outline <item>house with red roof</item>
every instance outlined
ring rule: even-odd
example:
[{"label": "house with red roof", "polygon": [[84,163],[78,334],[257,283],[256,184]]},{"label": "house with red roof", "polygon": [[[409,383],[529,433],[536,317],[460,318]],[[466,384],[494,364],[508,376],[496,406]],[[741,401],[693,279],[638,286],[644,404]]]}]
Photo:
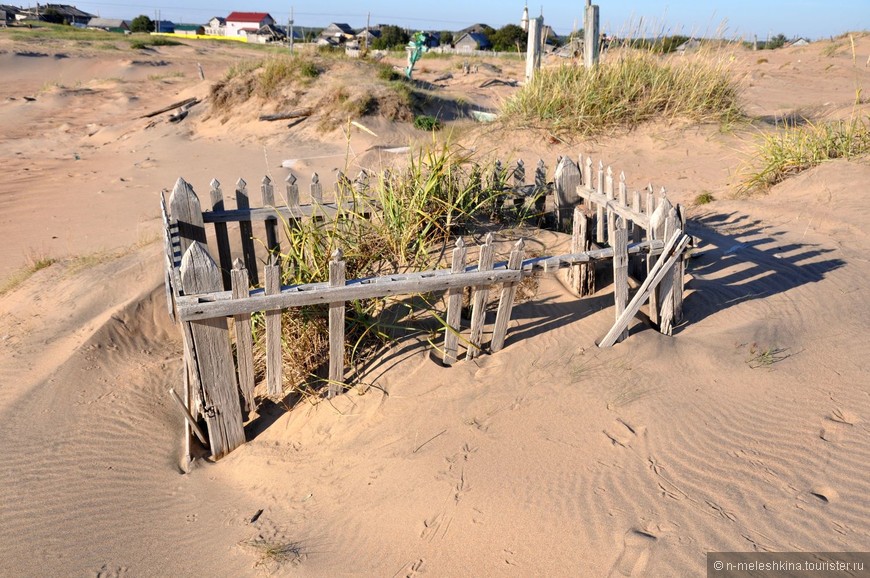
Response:
[{"label": "house with red roof", "polygon": [[276,23],[269,13],[249,12],[233,12],[226,17],[225,26],[225,36],[243,36],[250,32],[255,33],[264,26],[272,26]]}]

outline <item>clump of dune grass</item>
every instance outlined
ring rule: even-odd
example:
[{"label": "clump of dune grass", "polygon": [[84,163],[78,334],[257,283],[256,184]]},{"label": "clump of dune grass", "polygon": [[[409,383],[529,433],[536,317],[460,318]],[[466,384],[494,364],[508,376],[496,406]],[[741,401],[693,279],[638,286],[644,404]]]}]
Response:
[{"label": "clump of dune grass", "polygon": [[568,65],[540,70],[531,81],[504,104],[502,116],[509,123],[542,127],[557,132],[568,132],[584,135],[632,128],[647,121],[684,119],[696,122],[730,122],[740,118],[739,89],[724,61],[702,54],[686,58],[663,58],[647,52],[626,51],[604,60],[599,66],[590,69],[580,66]]},{"label": "clump of dune grass", "polygon": [[856,118],[846,121],[839,121],[820,124],[805,123],[800,125],[792,124],[778,131],[761,135],[756,146],[751,155],[753,160],[744,171],[737,192],[743,194],[766,190],[790,177],[816,166],[826,161],[836,159],[850,159],[870,153],[870,125],[867,120]]},{"label": "clump of dune grass", "polygon": [[[284,236],[278,257],[282,266],[282,284],[289,285],[323,282],[329,279],[328,265],[333,252],[340,248],[345,263],[347,280],[446,267],[450,245],[457,236],[487,221],[503,192],[499,184],[483,177],[493,173],[492,167],[481,167],[469,151],[444,143],[430,146],[411,154],[406,168],[371,178],[368,190],[359,191],[346,181],[337,193],[338,215],[332,220],[311,219],[283,224]],[[345,366],[359,368],[384,346],[399,336],[421,331],[433,337],[445,329],[435,320],[416,321],[435,306],[435,300],[427,295],[412,297],[358,300],[347,303]],[[284,311],[282,352],[284,356],[285,395],[309,396],[324,382],[315,375],[328,351],[327,306],[312,306]],[[265,341],[262,323],[254,316],[255,371],[263,376]]]},{"label": "clump of dune grass", "polygon": [[24,267],[15,272],[0,285],[0,296],[4,295],[12,291],[37,272],[47,268],[57,262],[57,259],[41,253],[33,252],[26,255]]},{"label": "clump of dune grass", "polygon": [[297,542],[287,542],[271,541],[260,538],[240,542],[242,545],[251,549],[258,554],[258,558],[254,566],[273,571],[286,564],[296,565],[304,559],[303,547]]}]

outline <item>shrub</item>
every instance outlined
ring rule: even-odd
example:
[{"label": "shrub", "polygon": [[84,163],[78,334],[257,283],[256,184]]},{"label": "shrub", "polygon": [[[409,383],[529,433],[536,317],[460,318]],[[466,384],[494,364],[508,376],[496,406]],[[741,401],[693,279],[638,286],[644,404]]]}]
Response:
[{"label": "shrub", "polygon": [[434,117],[426,115],[415,116],[414,123],[414,127],[418,129],[428,131],[433,131],[438,130],[442,127],[438,119]]}]

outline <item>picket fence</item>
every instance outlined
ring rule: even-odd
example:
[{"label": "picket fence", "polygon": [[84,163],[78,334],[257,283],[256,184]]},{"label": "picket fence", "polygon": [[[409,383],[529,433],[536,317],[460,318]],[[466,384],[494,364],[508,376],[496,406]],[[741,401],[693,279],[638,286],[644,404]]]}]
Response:
[{"label": "picket fence", "polygon": [[[447,305],[442,361],[449,366],[459,359],[463,289],[472,288],[470,328],[461,340],[468,360],[488,350],[493,353],[503,349],[517,289],[522,277],[564,270],[579,297],[596,292],[595,264],[612,262],[616,322],[598,344],[606,348],[626,338],[629,323],[644,303],[649,301],[649,316],[668,335],[682,314],[683,254],[689,242],[680,208],[671,204],[663,189],[657,199],[651,188],[629,194],[623,174],[616,181],[612,170],[588,157],[578,163],[565,156],[558,159],[553,181],[548,183],[543,160],[536,165],[534,183],[525,184],[525,165],[519,160],[510,172],[497,162],[492,182],[508,191],[506,197],[521,208],[529,199],[542,214],[550,197],[555,221],[572,232],[572,253],[525,259],[523,240],[515,243],[506,262],[494,263],[494,241],[491,233],[479,248],[477,265],[467,264],[468,248],[460,237],[455,243],[449,268],[361,279],[346,279],[343,255],[339,248],[330,256],[328,282],[282,287],[280,266],[274,256],[280,249],[279,220],[289,223],[305,219],[327,220],[352,213],[356,219],[370,216],[363,207],[343,207],[340,187],[353,187],[364,193],[367,183],[364,173],[353,183],[339,172],[336,182],[336,202],[324,202],[322,185],[316,173],[312,176],[308,203],[301,204],[297,178],[288,176],[283,202],[276,205],[273,182],[267,177],[261,182],[261,206],[252,209],[246,182],[240,179],[235,186],[236,209],[227,209],[219,181],[213,180],[210,191],[211,210],[204,210],[192,186],[179,177],[167,203],[161,195],[166,265],[166,291],[169,314],[181,324],[185,364],[183,396],[171,392],[185,414],[185,455],[191,456],[191,433],[209,446],[213,458],[220,458],[245,442],[244,415],[256,406],[251,314],[264,311],[266,359],[265,388],[269,397],[279,398],[284,395],[281,342],[282,310],[323,303],[329,310],[329,348],[327,394],[331,398],[345,389],[345,303],[353,300],[446,291]],[[488,345],[483,343],[485,316],[490,293],[499,287],[496,317]],[[238,223],[240,255],[234,256],[228,225]],[[212,241],[219,259],[213,259],[208,247],[207,223],[213,226]],[[629,273],[642,282],[629,301]],[[258,257],[256,239],[263,239]],[[200,419],[205,422],[207,434],[200,429]]]}]

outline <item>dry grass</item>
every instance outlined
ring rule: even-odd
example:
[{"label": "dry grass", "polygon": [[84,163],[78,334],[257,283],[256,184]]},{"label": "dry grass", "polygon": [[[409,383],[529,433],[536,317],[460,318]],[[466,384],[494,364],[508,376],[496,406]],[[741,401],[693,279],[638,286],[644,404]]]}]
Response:
[{"label": "dry grass", "polygon": [[751,160],[743,171],[742,177],[737,189],[739,196],[759,191],[764,191],[788,178],[829,160],[838,159],[851,159],[870,153],[870,124],[866,119],[854,118],[849,121],[839,121],[822,124],[789,124],[779,131],[761,135],[756,146],[751,155]]},{"label": "dry grass", "polygon": [[506,102],[503,108],[503,116],[510,124],[543,127],[555,132],[588,135],[622,129],[630,129],[646,121],[684,119],[696,122],[732,122],[742,116],[739,100],[739,90],[728,69],[726,61],[703,53],[683,58],[665,58],[646,52],[627,50],[613,55],[591,70],[581,66],[565,65],[555,68],[541,70],[532,81]]}]

